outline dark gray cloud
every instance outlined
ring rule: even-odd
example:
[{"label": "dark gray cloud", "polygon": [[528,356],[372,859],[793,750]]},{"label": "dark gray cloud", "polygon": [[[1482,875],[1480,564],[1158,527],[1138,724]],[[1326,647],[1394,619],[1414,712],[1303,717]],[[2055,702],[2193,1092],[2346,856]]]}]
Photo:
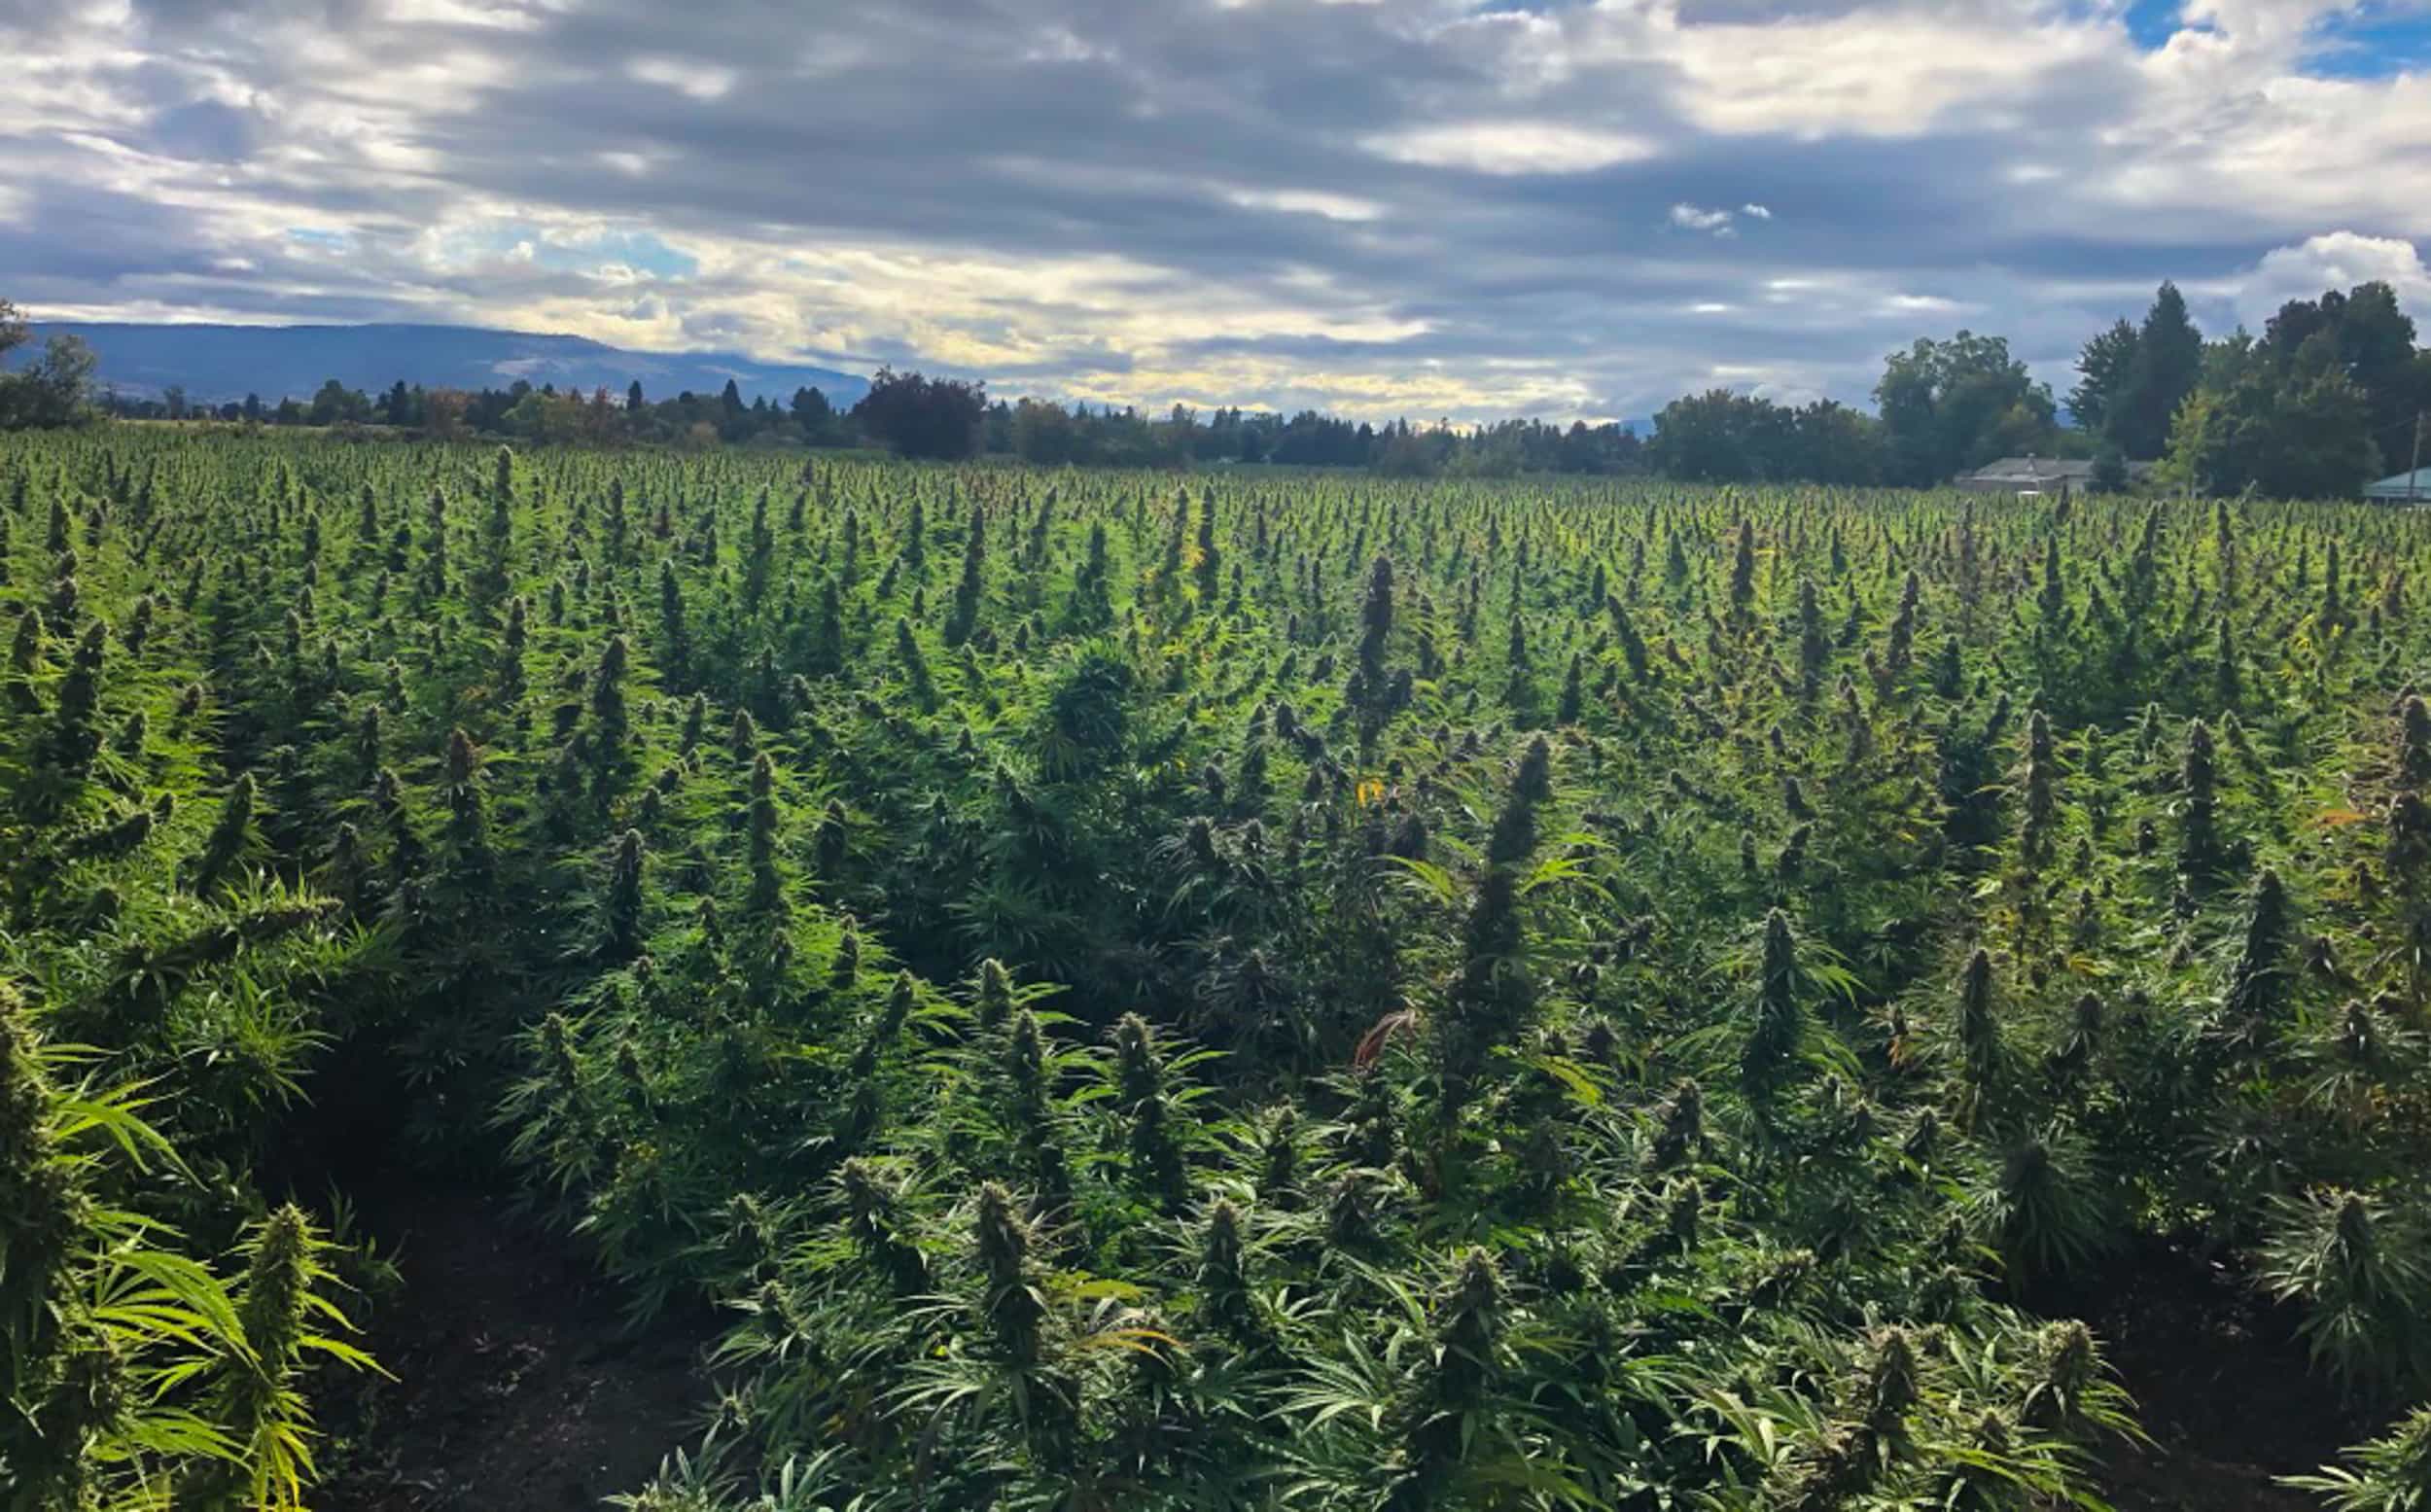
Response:
[{"label": "dark gray cloud", "polygon": [[2291,40],[2330,5],[2307,0],[2211,0],[2203,32],[2152,50],[2102,2],[1627,0],[1541,5],[1298,0],[904,0],[864,8],[519,0],[278,0],[233,8],[192,0],[98,0],[73,23],[0,0],[0,45],[24,58],[21,99],[0,103],[0,261],[18,299],[86,315],[461,319],[592,334],[632,346],[740,345],[759,356],[918,365],[990,376],[1001,390],[1110,400],[1325,404],[1369,414],[1646,413],[1674,392],[1716,383],[1861,400],[1885,352],[1924,332],[1998,331],[2056,380],[2082,337],[2174,276],[2215,322],[2237,319],[2249,288],[2319,265],[2420,270],[2408,238],[2431,232],[2431,79],[2308,80]]},{"label": "dark gray cloud", "polygon": [[200,99],[156,111],[150,123],[150,145],[155,152],[203,162],[239,162],[250,157],[263,141],[262,122],[251,112],[213,99]]}]

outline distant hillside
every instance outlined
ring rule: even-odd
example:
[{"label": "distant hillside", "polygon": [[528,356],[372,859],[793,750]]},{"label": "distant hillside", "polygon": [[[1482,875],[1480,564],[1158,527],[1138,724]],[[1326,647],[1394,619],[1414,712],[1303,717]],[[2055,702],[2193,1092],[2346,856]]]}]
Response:
[{"label": "distant hillside", "polygon": [[400,380],[429,388],[506,388],[518,379],[585,391],[604,384],[619,396],[637,378],[652,401],[685,392],[717,393],[731,378],[746,400],[762,395],[782,404],[799,387],[817,387],[839,409],[857,402],[868,389],[866,378],[828,369],[765,365],[723,353],[636,353],[580,337],[435,325],[292,326],[288,327],[55,323],[35,327],[36,341],[16,355],[22,359],[52,333],[75,334],[90,345],[99,358],[99,381],[131,395],[154,396],[180,385],[194,402],[220,403],[258,393],[265,402],[308,398],[330,378],[375,395]]}]

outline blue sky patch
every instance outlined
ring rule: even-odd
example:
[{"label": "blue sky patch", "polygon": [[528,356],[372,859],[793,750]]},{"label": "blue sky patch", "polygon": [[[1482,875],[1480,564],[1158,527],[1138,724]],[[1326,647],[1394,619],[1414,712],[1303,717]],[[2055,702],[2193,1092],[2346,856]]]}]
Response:
[{"label": "blue sky patch", "polygon": [[2164,47],[2174,33],[2182,28],[2183,0],[2132,0],[2121,15],[2130,36],[2141,47],[2154,52]]},{"label": "blue sky patch", "polygon": [[2306,60],[2307,72],[2334,77],[2366,79],[2382,78],[2414,71],[2431,62],[2431,5],[2367,4],[2352,12],[2330,18],[2317,25],[2308,41]]}]

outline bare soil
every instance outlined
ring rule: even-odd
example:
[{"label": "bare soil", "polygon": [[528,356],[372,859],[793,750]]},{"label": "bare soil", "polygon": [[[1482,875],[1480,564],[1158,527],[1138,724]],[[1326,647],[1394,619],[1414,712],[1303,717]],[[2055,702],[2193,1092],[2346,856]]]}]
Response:
[{"label": "bare soil", "polygon": [[320,1512],[440,1512],[595,1508],[609,1495],[640,1489],[669,1452],[695,1440],[708,1388],[697,1361],[711,1321],[698,1316],[667,1319],[637,1335],[625,1325],[617,1289],[574,1246],[515,1213],[498,1194],[433,1182],[365,1197],[364,1225],[398,1260],[405,1286],[372,1318],[370,1348],[395,1379],[358,1385],[330,1412],[323,1462],[333,1477],[313,1497]]},{"label": "bare soil", "polygon": [[2319,1500],[2274,1484],[2274,1476],[2311,1471],[2334,1460],[2342,1448],[2371,1435],[2378,1426],[2342,1408],[2334,1389],[2309,1368],[2289,1318],[2221,1267],[2174,1250],[2157,1250],[2120,1271],[2086,1314],[2125,1385],[2134,1396],[2152,1446],[2116,1452],[2106,1467],[2107,1496],[2123,1512],[2321,1512]]}]

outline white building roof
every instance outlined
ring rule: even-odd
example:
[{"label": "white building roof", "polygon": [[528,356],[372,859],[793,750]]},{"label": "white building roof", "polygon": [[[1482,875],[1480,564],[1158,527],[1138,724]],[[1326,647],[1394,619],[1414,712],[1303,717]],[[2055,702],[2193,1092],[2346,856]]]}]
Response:
[{"label": "white building roof", "polygon": [[2364,494],[2369,498],[2405,500],[2410,496],[2431,504],[2431,468],[2422,468],[2411,474],[2402,473],[2367,485]]}]

